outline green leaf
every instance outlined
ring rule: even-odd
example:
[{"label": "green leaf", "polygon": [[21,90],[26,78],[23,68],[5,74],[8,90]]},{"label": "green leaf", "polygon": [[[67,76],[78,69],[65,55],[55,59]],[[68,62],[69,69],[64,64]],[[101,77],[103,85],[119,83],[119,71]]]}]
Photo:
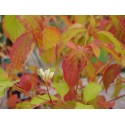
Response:
[{"label": "green leaf", "polygon": [[14,84],[14,82],[10,81],[8,78],[7,74],[4,70],[0,69],[0,97],[5,95],[5,90],[8,89],[8,88],[13,86]]},{"label": "green leaf", "polygon": [[68,42],[70,42],[68,41],[79,33],[81,33],[85,31],[85,29],[83,25],[79,24],[75,24],[73,25],[64,33],[63,34],[61,37],[61,41],[66,44]]},{"label": "green leaf", "polygon": [[15,41],[21,34],[25,33],[25,29],[22,23],[17,19],[15,15],[11,16],[13,15],[6,15],[5,17],[4,15],[3,21],[3,25],[2,23],[3,30],[6,36],[13,42],[15,42]]},{"label": "green leaf", "polygon": [[21,109],[32,109],[33,107],[33,106],[30,102],[26,101],[24,101],[16,104],[16,108]]},{"label": "green leaf", "polygon": [[76,15],[75,18],[75,22],[80,24],[85,25],[88,23],[89,16],[83,15]]},{"label": "green leaf", "polygon": [[66,29],[68,30],[64,32],[61,37],[59,45],[57,46],[60,46],[56,48],[58,48],[56,53],[58,54],[56,55],[59,55],[67,43],[74,37],[80,33],[84,32],[85,31],[86,31],[84,26],[81,24],[76,24],[72,25],[69,29]]},{"label": "green leaf", "polygon": [[119,53],[118,53],[114,50],[109,47],[110,46],[100,45],[103,49],[112,55],[119,64],[121,63],[121,57],[119,55]]},{"label": "green leaf", "polygon": [[105,51],[101,48],[100,49],[100,54],[99,58],[102,62],[106,63],[108,59],[107,52]]},{"label": "green leaf", "polygon": [[53,83],[53,85],[57,92],[61,97],[64,97],[68,91],[69,89],[68,85],[64,82],[59,82],[61,83]]},{"label": "green leaf", "polygon": [[121,52],[122,48],[121,44],[120,43],[113,35],[113,34],[107,31],[100,31],[99,30],[98,35],[103,42],[108,41],[106,42],[111,42],[115,45],[115,49],[117,52]]},{"label": "green leaf", "polygon": [[77,102],[79,103],[76,103],[75,109],[93,109],[95,108],[91,105],[85,105],[81,103]]},{"label": "green leaf", "polygon": [[95,18],[92,16],[90,16],[90,24],[92,28],[93,26],[93,29],[96,25]]},{"label": "green leaf", "polygon": [[119,29],[119,21],[117,17],[113,15],[111,16],[110,16],[117,30]]},{"label": "green leaf", "polygon": [[86,85],[83,91],[83,95],[85,102],[87,102],[96,98],[102,89],[102,87],[99,83],[91,82],[90,83]]},{"label": "green leaf", "polygon": [[[32,97],[31,104],[34,105],[38,105],[48,101],[50,101],[50,99],[48,95],[49,94],[44,94],[46,95],[39,95],[33,98]],[[50,95],[52,100],[57,100],[57,98],[55,96],[51,95]]]},{"label": "green leaf", "polygon": [[116,80],[114,92],[112,97],[117,97],[120,92],[122,88],[122,82],[121,78],[119,78]]}]

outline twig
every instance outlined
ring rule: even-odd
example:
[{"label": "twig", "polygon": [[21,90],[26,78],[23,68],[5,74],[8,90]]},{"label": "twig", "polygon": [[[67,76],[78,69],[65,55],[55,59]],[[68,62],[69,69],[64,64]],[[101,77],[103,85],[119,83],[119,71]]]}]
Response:
[{"label": "twig", "polygon": [[119,99],[125,96],[125,94],[122,95],[117,97],[115,97],[115,98],[108,101],[109,102],[111,102]]}]

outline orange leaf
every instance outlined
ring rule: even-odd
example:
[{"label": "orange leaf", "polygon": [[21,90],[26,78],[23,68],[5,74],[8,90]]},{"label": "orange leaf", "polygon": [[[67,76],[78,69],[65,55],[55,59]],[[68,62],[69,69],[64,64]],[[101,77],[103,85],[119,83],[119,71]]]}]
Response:
[{"label": "orange leaf", "polygon": [[33,44],[33,39],[31,34],[27,33],[26,33],[22,35],[18,38],[17,39],[13,46],[12,47],[11,51],[10,52],[10,57],[11,61],[15,68],[16,67],[18,69],[22,67],[20,66],[22,66],[27,55],[31,48],[32,42]]},{"label": "orange leaf", "polygon": [[13,94],[15,95],[10,96],[7,102],[9,108],[15,108],[17,101],[18,97],[17,94]]},{"label": "orange leaf", "polygon": [[30,32],[33,36],[34,40],[37,44],[39,47],[40,49],[43,45],[42,44],[42,36],[43,24],[43,20],[42,16],[17,16],[18,19],[23,23],[25,27],[27,32]]},{"label": "orange leaf", "polygon": [[99,106],[99,108],[103,108],[107,109],[112,108],[115,104],[114,100],[113,102],[107,102],[104,96],[98,96],[97,99],[97,103]]},{"label": "orange leaf", "polygon": [[103,83],[106,90],[106,92],[111,83],[113,83],[115,79],[120,72],[121,68],[121,66],[117,64],[113,64],[109,66],[108,66],[104,73],[103,78]]}]

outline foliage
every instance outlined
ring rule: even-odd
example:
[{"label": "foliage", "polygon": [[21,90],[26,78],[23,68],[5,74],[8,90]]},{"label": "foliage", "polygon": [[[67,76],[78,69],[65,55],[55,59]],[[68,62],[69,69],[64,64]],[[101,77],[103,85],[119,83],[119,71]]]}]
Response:
[{"label": "foliage", "polygon": [[[17,16],[15,15],[11,16],[5,15],[7,16],[3,16],[2,22],[2,26],[4,34],[1,33],[2,37],[5,37],[4,42],[0,42],[0,58],[1,62],[0,67],[0,96],[5,96],[6,92],[9,91],[9,95],[7,103],[9,108],[63,108],[67,109],[71,108],[80,109],[107,108],[112,108],[115,104],[115,100],[119,99],[119,94],[122,89],[124,89],[124,79],[120,73],[125,67],[125,17],[123,16],[39,16],[22,16],[24,15]],[[101,92],[108,92],[111,86],[115,86],[114,92],[110,100],[106,100],[106,98]],[[29,64],[32,62],[31,58],[34,54],[36,56],[36,60],[39,65],[33,64]],[[88,82],[84,84],[81,80],[86,79]],[[3,61],[6,57],[9,61]],[[6,39],[8,39],[10,44],[8,44]],[[13,92],[20,92],[18,94]]]}]

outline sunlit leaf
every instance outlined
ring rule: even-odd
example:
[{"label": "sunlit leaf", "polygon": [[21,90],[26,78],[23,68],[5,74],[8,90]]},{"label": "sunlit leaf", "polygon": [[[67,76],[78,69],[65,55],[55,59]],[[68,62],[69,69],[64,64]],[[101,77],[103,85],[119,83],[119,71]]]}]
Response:
[{"label": "sunlit leaf", "polygon": [[83,94],[85,102],[87,102],[92,100],[96,98],[101,91],[102,89],[102,87],[99,83],[91,82],[89,83],[85,86],[85,87],[83,91]]},{"label": "sunlit leaf", "polygon": [[2,27],[6,36],[13,42],[15,42],[16,39],[21,35],[26,32],[24,27],[23,23],[22,23],[17,19],[15,15],[5,15],[3,19],[3,22]]}]

